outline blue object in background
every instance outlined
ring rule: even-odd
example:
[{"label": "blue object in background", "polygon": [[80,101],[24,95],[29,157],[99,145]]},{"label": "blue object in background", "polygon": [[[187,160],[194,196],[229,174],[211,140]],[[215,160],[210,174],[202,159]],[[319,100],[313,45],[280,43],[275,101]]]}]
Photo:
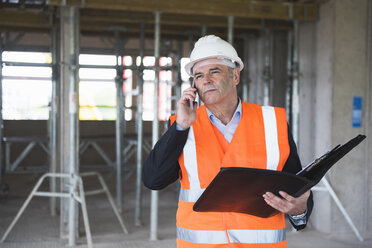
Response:
[{"label": "blue object in background", "polygon": [[354,96],[353,101],[352,118],[352,127],[361,127],[362,121],[362,97],[358,97]]}]

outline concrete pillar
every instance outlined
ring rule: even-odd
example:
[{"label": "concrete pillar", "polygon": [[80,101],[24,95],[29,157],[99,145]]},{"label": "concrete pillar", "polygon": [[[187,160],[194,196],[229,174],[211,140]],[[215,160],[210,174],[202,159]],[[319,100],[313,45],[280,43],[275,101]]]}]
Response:
[{"label": "concrete pillar", "polygon": [[[308,160],[312,157],[318,156],[338,144],[342,144],[360,133],[367,135],[367,139],[335,165],[328,174],[329,181],[345,208],[360,231],[371,231],[372,211],[371,205],[372,189],[370,155],[372,151],[369,145],[371,121],[370,114],[371,104],[369,100],[371,93],[371,79],[370,75],[371,65],[368,59],[371,55],[370,42],[371,31],[369,25],[371,16],[370,3],[366,0],[357,1],[345,0],[332,0],[320,6],[320,20],[313,24],[301,24],[301,55],[300,66],[303,77],[301,96],[301,122],[302,126],[300,135],[303,146],[310,149],[300,149],[300,155],[303,160]],[[315,206],[311,221],[316,229],[326,232],[352,232],[343,216],[329,196],[328,192],[315,192]],[[362,127],[352,127],[353,100],[356,96],[362,98]],[[308,124],[303,124],[310,120]],[[309,147],[313,144],[313,149]]]},{"label": "concrete pillar", "polygon": [[[365,133],[365,127],[371,124],[364,120],[361,128],[352,128],[352,119],[353,97],[360,96],[365,103],[367,99],[366,83],[366,55],[367,45],[366,41],[367,25],[367,0],[361,1],[356,1],[344,0],[342,1],[334,1],[334,20],[333,75],[333,94],[332,103],[333,107],[332,116],[332,131],[331,136],[334,143],[341,143],[359,133]],[[367,185],[369,178],[364,177],[371,171],[372,167],[365,164],[365,143],[360,146],[353,153],[343,159],[338,168],[333,171],[330,175],[330,179],[344,204],[346,209],[352,217],[356,223],[360,223],[360,229],[366,231],[367,225],[367,211],[372,211],[366,203],[365,197],[368,197]],[[341,218],[338,210],[334,211],[334,204],[332,204],[332,228],[344,231],[350,229],[344,227],[345,220]],[[347,187],[343,182],[348,181]]]},{"label": "concrete pillar", "polygon": [[367,3],[367,33],[366,31],[367,39],[367,52],[366,50],[367,56],[366,83],[366,87],[365,94],[366,92],[365,111],[365,123],[366,121],[365,130],[365,134],[369,137],[366,141],[365,152],[365,159],[364,164],[366,171],[364,174],[364,179],[365,177],[367,187],[364,189],[367,197],[364,202],[364,205],[367,206],[367,210],[366,217],[364,221],[367,231],[372,231],[372,209],[371,211],[372,203],[372,182],[371,178],[372,170],[371,166],[372,162],[372,156],[369,155],[372,154],[372,150],[370,138],[372,127],[372,99],[371,101],[372,93],[372,31],[372,4],[369,0]]}]

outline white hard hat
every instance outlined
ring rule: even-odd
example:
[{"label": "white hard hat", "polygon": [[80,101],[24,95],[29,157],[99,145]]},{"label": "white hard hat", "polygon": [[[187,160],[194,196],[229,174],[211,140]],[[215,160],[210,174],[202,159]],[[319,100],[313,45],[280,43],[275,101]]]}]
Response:
[{"label": "white hard hat", "polygon": [[192,77],[192,69],[195,64],[203,60],[211,58],[226,59],[231,60],[235,64],[239,64],[239,69],[242,70],[244,66],[243,62],[239,57],[236,51],[232,45],[219,37],[212,35],[206,35],[208,36],[201,37],[195,44],[194,48],[191,53],[190,58],[190,62],[185,65],[186,72]]}]

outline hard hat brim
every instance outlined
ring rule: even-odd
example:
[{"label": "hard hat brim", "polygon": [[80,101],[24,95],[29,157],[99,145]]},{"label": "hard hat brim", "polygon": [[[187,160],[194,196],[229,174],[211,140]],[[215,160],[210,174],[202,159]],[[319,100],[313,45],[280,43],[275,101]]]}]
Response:
[{"label": "hard hat brim", "polygon": [[231,57],[222,55],[210,55],[212,56],[205,57],[192,61],[191,61],[185,65],[185,69],[189,76],[193,77],[192,71],[191,71],[194,65],[199,62],[204,60],[213,58],[222,59],[226,59],[231,60],[234,62],[239,64],[239,70],[241,71],[244,67],[244,65],[240,58],[237,59],[239,60],[232,60]]}]

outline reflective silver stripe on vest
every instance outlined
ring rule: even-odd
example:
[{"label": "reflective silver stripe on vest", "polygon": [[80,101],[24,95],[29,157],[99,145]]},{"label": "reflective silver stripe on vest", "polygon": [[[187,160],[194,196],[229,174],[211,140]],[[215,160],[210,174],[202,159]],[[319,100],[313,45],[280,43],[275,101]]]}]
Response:
[{"label": "reflective silver stripe on vest", "polygon": [[177,227],[177,238],[186,241],[194,243],[203,244],[226,244],[228,243],[227,236],[225,231],[220,231],[198,230],[193,230]]},{"label": "reflective silver stripe on vest", "polygon": [[267,164],[266,169],[271,170],[277,170],[277,169],[279,162],[279,147],[278,142],[277,125],[275,111],[274,107],[266,106],[262,106],[262,110],[264,123],[265,136],[266,148],[267,160]]},{"label": "reflective silver stripe on vest", "polygon": [[286,239],[285,230],[286,229],[282,229],[278,230],[228,230],[229,238],[231,243],[248,243],[252,244],[261,243],[276,243],[284,241]]},{"label": "reflective silver stripe on vest", "polygon": [[188,177],[190,184],[190,189],[195,189],[199,190],[200,188],[200,183],[198,173],[197,158],[196,151],[195,138],[193,130],[193,129],[192,125],[189,130],[189,132],[187,140],[183,150],[184,158],[184,164],[187,171]]},{"label": "reflective silver stripe on vest", "polygon": [[179,200],[187,202],[195,202],[199,199],[200,195],[204,192],[205,189],[191,189],[193,190],[183,189],[181,187],[179,198]]},{"label": "reflective silver stripe on vest", "polygon": [[[248,244],[271,243],[276,243],[280,242],[285,241],[286,237],[285,229],[281,229],[279,230],[227,230],[228,236],[229,234],[230,243],[244,243]],[[177,227],[177,238],[186,241],[193,243],[202,244],[227,244],[228,240],[225,231],[196,230],[185,229],[183,228]]]}]

